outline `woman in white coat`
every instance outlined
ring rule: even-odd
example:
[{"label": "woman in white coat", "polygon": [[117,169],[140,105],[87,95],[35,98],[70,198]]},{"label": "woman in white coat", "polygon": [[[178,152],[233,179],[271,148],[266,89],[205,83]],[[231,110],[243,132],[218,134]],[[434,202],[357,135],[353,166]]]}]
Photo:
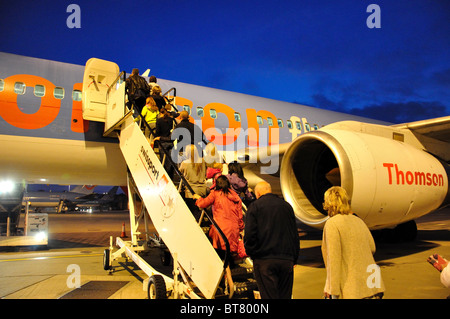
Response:
[{"label": "woman in white coat", "polygon": [[372,236],[366,224],[358,217],[352,213],[348,196],[345,190],[341,187],[332,187],[325,192],[323,208],[328,211],[329,218],[325,224],[323,233],[322,248],[323,259],[326,267],[327,275],[324,291],[324,298],[354,299],[371,298],[382,298],[384,291],[384,284],[381,277],[380,269],[376,264],[373,257],[375,250],[375,244]]}]

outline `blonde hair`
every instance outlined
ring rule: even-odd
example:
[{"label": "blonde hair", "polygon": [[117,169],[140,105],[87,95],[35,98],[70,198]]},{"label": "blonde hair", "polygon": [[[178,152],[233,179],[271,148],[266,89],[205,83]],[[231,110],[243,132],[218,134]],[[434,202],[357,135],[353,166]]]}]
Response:
[{"label": "blonde hair", "polygon": [[185,151],[187,157],[186,162],[191,163],[192,163],[193,167],[198,175],[201,171],[203,163],[203,159],[199,156],[196,146],[192,144],[186,146]]},{"label": "blonde hair", "polygon": [[205,159],[206,163],[210,165],[214,165],[218,163],[221,164],[221,165],[217,166],[217,168],[222,168],[221,160],[220,154],[218,152],[215,143],[211,142],[209,142],[205,147],[205,154],[206,152]]},{"label": "blonde hair", "polygon": [[162,92],[160,87],[157,85],[156,85],[152,88],[151,93],[153,95],[161,95]]},{"label": "blonde hair", "polygon": [[209,155],[213,157],[217,156],[216,155],[217,148],[216,147],[215,143],[211,142],[209,143],[205,146],[205,153],[206,151],[207,155]]},{"label": "blonde hair", "polygon": [[326,191],[324,195],[324,199],[323,208],[328,212],[328,216],[332,217],[338,214],[348,215],[352,213],[350,204],[350,200],[348,195],[344,188],[337,186],[335,186],[330,188]]},{"label": "blonde hair", "polygon": [[148,97],[146,100],[146,104],[150,104],[152,106],[157,106],[157,105],[153,98],[152,97]]}]

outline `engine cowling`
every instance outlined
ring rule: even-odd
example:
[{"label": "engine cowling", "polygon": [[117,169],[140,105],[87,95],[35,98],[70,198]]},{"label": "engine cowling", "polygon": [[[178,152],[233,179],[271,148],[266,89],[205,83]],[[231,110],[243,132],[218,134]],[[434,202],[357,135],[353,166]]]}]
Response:
[{"label": "engine cowling", "polygon": [[328,218],[327,213],[323,208],[323,195],[330,186],[341,186],[346,189],[351,199],[352,211],[363,219],[370,229],[378,229],[390,227],[415,219],[449,203],[449,166],[413,144],[405,142],[403,134],[390,127],[354,122],[345,122],[336,125],[331,125],[320,130],[301,135],[293,142],[283,157],[280,174],[281,189],[284,197],[293,207],[297,218],[304,223],[315,228],[322,228]]}]

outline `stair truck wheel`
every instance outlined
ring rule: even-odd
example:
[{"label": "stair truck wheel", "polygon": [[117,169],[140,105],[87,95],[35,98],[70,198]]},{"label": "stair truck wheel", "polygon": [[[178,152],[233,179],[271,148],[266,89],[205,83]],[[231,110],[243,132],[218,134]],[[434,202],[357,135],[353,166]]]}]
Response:
[{"label": "stair truck wheel", "polygon": [[103,266],[104,270],[109,270],[111,269],[110,260],[110,251],[109,249],[105,249],[104,251],[103,258]]},{"label": "stair truck wheel", "polygon": [[149,278],[147,292],[148,290],[148,298],[151,299],[167,299],[166,285],[164,279],[161,275],[154,275]]}]

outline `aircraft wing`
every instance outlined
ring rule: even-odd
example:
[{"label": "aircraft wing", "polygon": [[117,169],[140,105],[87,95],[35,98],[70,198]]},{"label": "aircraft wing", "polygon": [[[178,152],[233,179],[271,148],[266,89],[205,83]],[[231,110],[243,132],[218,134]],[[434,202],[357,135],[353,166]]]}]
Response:
[{"label": "aircraft wing", "polygon": [[99,198],[100,196],[100,195],[96,193],[91,193],[93,194],[89,194],[81,196],[74,198],[77,200],[84,200],[88,201],[89,200],[95,200]]},{"label": "aircraft wing", "polygon": [[271,158],[275,156],[283,155],[292,143],[290,142],[286,143],[269,146],[259,147],[246,148],[237,152],[237,159],[241,161],[260,162],[264,162]]},{"label": "aircraft wing", "polygon": [[437,118],[433,119],[423,120],[415,122],[394,125],[394,127],[408,129],[412,131],[413,133],[417,133],[426,136],[448,143],[450,140],[450,115],[445,117]]},{"label": "aircraft wing", "polygon": [[446,161],[450,163],[450,116],[449,116],[419,121],[415,122],[393,125],[393,127],[410,130],[424,146],[429,151],[437,155]]},{"label": "aircraft wing", "polygon": [[291,144],[291,142],[288,143],[278,144],[270,146],[258,147],[246,148],[237,152],[236,154],[232,154],[232,158],[227,158],[226,161],[229,162],[233,160],[237,160],[245,166],[248,164],[258,164],[259,169],[266,174],[277,174],[281,163],[281,158],[287,150]]}]

